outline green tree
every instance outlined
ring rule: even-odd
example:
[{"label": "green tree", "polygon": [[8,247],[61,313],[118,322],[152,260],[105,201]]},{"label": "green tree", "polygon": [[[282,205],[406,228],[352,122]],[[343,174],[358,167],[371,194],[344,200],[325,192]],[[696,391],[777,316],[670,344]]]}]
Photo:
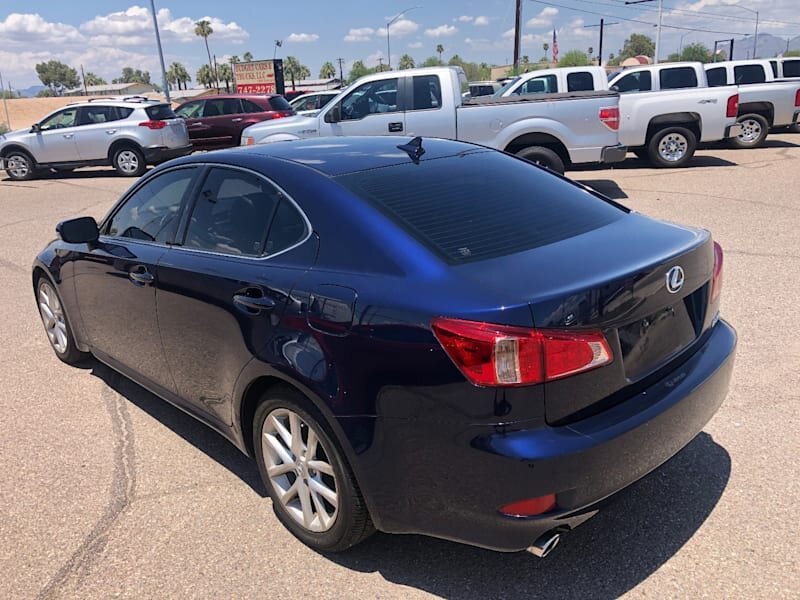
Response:
[{"label": "green tree", "polygon": [[784,58],[785,57],[800,57],[800,50],[790,50],[788,51],[783,53]]},{"label": "green tree", "polygon": [[130,67],[124,67],[122,71],[121,77],[113,79],[111,83],[136,83],[151,84],[150,74],[148,71],[144,71]]},{"label": "green tree", "polygon": [[[213,32],[213,28],[208,20],[203,19],[195,23],[195,27],[194,31],[195,35],[203,38],[207,52],[209,66],[213,64],[208,42],[208,38]],[[216,81],[216,73],[214,73],[215,77],[214,78]]]},{"label": "green tree", "polygon": [[442,55],[445,50],[443,45],[441,44],[437,44],[436,49],[436,51],[439,56],[439,64],[442,64]]},{"label": "green tree", "polygon": [[107,81],[103,78],[98,76],[91,72],[86,72],[84,80],[87,86],[102,85],[106,85]]},{"label": "green tree", "polygon": [[[485,63],[480,64],[464,61],[459,55],[454,54],[448,62],[448,66],[457,66],[463,69],[468,80],[470,81],[487,80],[490,76],[490,67]],[[433,61],[437,61],[435,57],[431,57]]]},{"label": "green tree", "polygon": [[243,54],[243,58],[244,62],[250,62],[253,60],[253,56],[251,52],[248,51]]},{"label": "green tree", "polygon": [[332,62],[326,61],[322,66],[319,73],[319,79],[330,79],[336,76],[336,69]]},{"label": "green tree", "polygon": [[415,62],[413,58],[409,54],[405,54],[400,57],[399,62],[399,69],[403,70],[413,68],[415,67]]},{"label": "green tree", "polygon": [[640,55],[649,57],[653,57],[655,53],[655,44],[652,39],[647,35],[635,33],[625,40],[623,47],[620,53],[620,60]]},{"label": "green tree", "polygon": [[170,84],[175,84],[178,90],[184,89],[188,89],[188,83],[192,80],[187,70],[183,64],[179,62],[172,62],[167,73],[167,79]]},{"label": "green tree", "polygon": [[304,79],[310,76],[310,71],[306,66],[301,64],[295,56],[288,56],[283,60],[284,74],[289,76],[292,83],[292,90],[296,90],[296,81]]},{"label": "green tree", "polygon": [[579,50],[570,50],[563,55],[559,61],[558,66],[560,67],[583,66],[589,66],[591,63],[587,54]]},{"label": "green tree", "polygon": [[42,84],[50,88],[54,95],[61,96],[65,89],[76,88],[81,84],[76,70],[61,62],[56,60],[51,60],[46,62],[40,63],[35,65],[36,72]]},{"label": "green tree", "polygon": [[705,63],[711,62],[713,59],[712,53],[707,46],[699,42],[696,42],[685,46],[680,56],[682,61],[697,61]]},{"label": "green tree", "polygon": [[36,97],[52,97],[57,95],[55,91],[54,90],[48,87],[37,92]]},{"label": "green tree", "polygon": [[240,63],[241,61],[240,57],[236,55],[232,55],[230,59],[230,63],[233,64]]},{"label": "green tree", "polygon": [[420,65],[423,67],[428,67],[439,66],[441,63],[440,59],[434,56],[432,56],[425,59],[425,61]]},{"label": "green tree", "polygon": [[13,99],[21,97],[20,93],[17,92],[12,90],[0,90],[0,99]]},{"label": "green tree", "polygon": [[198,70],[196,74],[195,79],[199,84],[207,88],[214,86],[215,82],[215,78],[214,73],[212,69],[209,64],[203,64]]},{"label": "green tree", "polygon": [[230,85],[233,80],[233,73],[232,69],[230,65],[226,63],[221,63],[223,64],[218,65],[218,69],[217,73],[219,80],[224,82],[225,86],[226,92],[230,92]]},{"label": "green tree", "polygon": [[356,60],[351,67],[350,72],[348,78],[348,83],[351,83],[364,76],[376,71],[372,69],[367,68],[363,62],[364,61]]}]

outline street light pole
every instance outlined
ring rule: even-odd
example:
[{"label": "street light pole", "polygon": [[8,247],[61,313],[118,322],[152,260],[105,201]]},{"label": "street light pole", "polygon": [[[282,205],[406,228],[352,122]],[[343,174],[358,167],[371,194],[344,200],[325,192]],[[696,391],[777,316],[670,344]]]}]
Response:
[{"label": "street light pole", "polygon": [[584,28],[591,28],[599,26],[600,30],[599,48],[598,55],[598,66],[603,66],[602,60],[603,58],[603,51],[604,29],[605,26],[617,25],[620,22],[613,22],[605,23],[602,17],[599,24],[584,25]]},{"label": "street light pole", "polygon": [[[739,4],[735,4],[730,6],[732,6],[740,8],[752,13],[755,14],[755,31],[754,36],[753,59],[757,58],[758,29],[759,21],[759,11],[743,6]],[[733,57],[730,59],[733,60]]]},{"label": "street light pole", "polygon": [[680,36],[679,53],[678,52],[679,57],[679,61],[681,59],[682,55],[683,45],[683,41],[686,36],[691,34],[692,32],[690,31],[686,32]]},{"label": "street light pole", "polygon": [[[658,0],[659,5],[658,12],[659,10],[658,19],[657,30],[655,47],[654,64],[659,64],[659,55],[663,13],[663,0]],[[640,4],[650,2],[655,0],[626,0],[625,5]]]},{"label": "street light pole", "polygon": [[171,102],[169,87],[165,65],[159,30],[158,26],[154,0],[150,0],[151,5],[151,9],[154,27],[162,74],[162,83],[164,88],[165,98],[168,103]]},{"label": "street light pole", "polygon": [[387,23],[386,29],[387,37],[387,64],[388,70],[391,70],[390,38],[390,27],[408,12],[415,9],[422,8],[421,6],[413,6],[402,11],[396,15],[390,20]]}]

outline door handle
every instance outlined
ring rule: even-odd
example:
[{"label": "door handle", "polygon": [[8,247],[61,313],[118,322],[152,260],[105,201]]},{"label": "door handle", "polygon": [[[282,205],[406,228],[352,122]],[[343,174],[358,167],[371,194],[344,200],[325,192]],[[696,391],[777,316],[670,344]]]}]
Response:
[{"label": "door handle", "polygon": [[195,122],[191,124],[190,127],[193,127],[202,126],[202,122]]},{"label": "door handle", "polygon": [[74,134],[70,134],[72,133],[68,134],[62,134],[65,139],[70,139],[74,137]]},{"label": "door handle", "polygon": [[108,129],[110,130],[106,130],[105,132],[110,135],[115,134],[117,130],[115,129]]},{"label": "door handle", "polygon": [[403,123],[401,122],[390,122],[388,125],[388,131],[391,132],[399,132],[403,131]]},{"label": "door handle", "polygon": [[[233,296],[233,302],[240,311],[250,315],[259,314],[263,311],[269,311],[275,308],[276,304],[274,300],[267,296],[251,296],[246,294],[237,294]],[[254,292],[260,293],[260,290],[251,290]]]},{"label": "door handle", "polygon": [[136,285],[142,286],[152,284],[155,278],[152,274],[147,271],[145,267],[136,267],[139,271],[133,271],[129,272],[129,277],[132,282]]},{"label": "door handle", "polygon": [[239,122],[243,120],[243,118],[235,118],[230,121],[234,122]]}]

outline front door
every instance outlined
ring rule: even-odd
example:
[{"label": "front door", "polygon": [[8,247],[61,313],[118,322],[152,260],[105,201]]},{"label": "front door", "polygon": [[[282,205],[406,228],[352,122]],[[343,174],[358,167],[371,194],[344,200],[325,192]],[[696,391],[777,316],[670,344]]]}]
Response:
[{"label": "front door", "polygon": [[147,180],[127,196],[102,227],[99,241],[79,254],[75,263],[75,286],[82,321],[93,350],[101,360],[109,360],[134,375],[156,384],[167,391],[174,392],[174,386],[165,360],[160,338],[156,308],[156,290],[160,287],[158,262],[175,236],[184,200],[188,195],[197,167],[186,167],[167,171]]},{"label": "front door", "polygon": [[75,137],[78,129],[78,107],[68,107],[45,118],[39,125],[40,131],[31,134],[33,138],[31,145],[35,160],[39,163],[49,163],[72,162],[80,160]]},{"label": "front door", "polygon": [[401,78],[391,78],[361,84],[339,101],[341,121],[334,123],[326,123],[324,118],[320,119],[320,136],[405,135],[405,116],[401,109],[398,89]]}]

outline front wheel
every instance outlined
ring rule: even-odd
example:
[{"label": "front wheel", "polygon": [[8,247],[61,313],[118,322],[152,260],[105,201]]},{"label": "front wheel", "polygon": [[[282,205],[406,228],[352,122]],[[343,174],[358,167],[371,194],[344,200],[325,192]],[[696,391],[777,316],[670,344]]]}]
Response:
[{"label": "front wheel", "polygon": [[761,147],[765,143],[769,130],[769,124],[766,118],[757,114],[747,114],[739,118],[737,122],[742,126],[742,132],[738,136],[727,139],[731,148],[742,149]]},{"label": "front wheel", "polygon": [[342,551],[360,542],[372,533],[373,529],[364,500],[343,455],[322,423],[322,419],[303,396],[291,388],[277,388],[266,393],[255,413],[253,435],[256,458],[260,474],[270,496],[276,516],[287,529],[305,544],[318,551],[329,552]]},{"label": "front wheel", "polygon": [[80,351],[77,347],[64,306],[59,295],[54,286],[46,276],[42,275],[37,284],[37,300],[41,318],[50,344],[59,359],[68,364],[75,364],[86,358],[88,354]]},{"label": "front wheel", "polygon": [[659,168],[677,168],[686,166],[694,155],[697,145],[695,134],[688,129],[681,127],[669,127],[656,132],[651,138],[647,145],[648,157],[652,165]]},{"label": "front wheel", "polygon": [[25,152],[13,150],[5,156],[5,169],[10,179],[19,181],[32,179],[36,173],[34,160]]},{"label": "front wheel", "polygon": [[140,150],[132,146],[126,146],[116,150],[113,155],[112,162],[114,167],[119,174],[124,176],[135,177],[141,176],[146,171],[146,164],[144,155]]},{"label": "front wheel", "polygon": [[544,147],[533,146],[520,150],[515,154],[519,157],[546,168],[556,173],[563,175],[565,171],[565,166],[563,161],[559,155],[551,149]]}]

